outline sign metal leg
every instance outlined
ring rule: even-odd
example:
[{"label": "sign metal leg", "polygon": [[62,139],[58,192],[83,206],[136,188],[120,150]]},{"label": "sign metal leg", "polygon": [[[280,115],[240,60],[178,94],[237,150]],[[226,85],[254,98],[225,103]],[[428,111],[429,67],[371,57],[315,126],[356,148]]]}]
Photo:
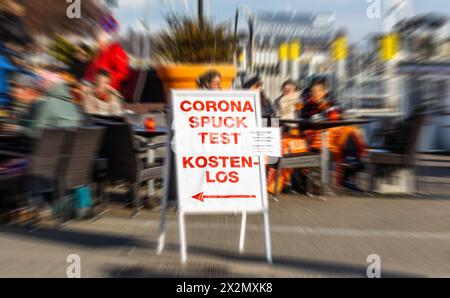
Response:
[{"label": "sign metal leg", "polygon": [[330,189],[329,180],[330,176],[329,169],[330,153],[328,147],[328,131],[324,129],[321,133],[321,141],[322,145],[321,156],[321,179],[323,190],[322,190],[325,195],[331,194],[330,193]]},{"label": "sign metal leg", "polygon": [[[164,191],[162,199],[161,209],[160,216],[160,222],[158,240],[157,255],[161,255],[165,248],[166,233],[165,228],[166,230],[166,212],[168,207],[169,199],[170,194],[171,196],[170,188],[174,187],[172,180],[171,182],[172,174],[172,170],[171,168],[173,160],[173,152],[169,149],[167,153],[164,172]],[[167,142],[167,148],[171,148],[170,144],[172,137],[170,133]]]},{"label": "sign metal leg", "polygon": [[164,230],[163,232],[159,234],[158,240],[157,255],[161,255],[164,250],[165,246],[165,242],[166,234]]},{"label": "sign metal leg", "polygon": [[242,255],[244,253],[245,243],[246,230],[247,218],[247,214],[245,211],[242,215],[241,231],[240,236],[239,251]]},{"label": "sign metal leg", "polygon": [[[152,180],[147,183],[148,188],[148,197],[151,198],[155,196],[156,195],[155,186],[155,180]],[[150,150],[148,153],[147,158],[149,164],[151,164],[155,162],[155,154],[154,150]]]},{"label": "sign metal leg", "polygon": [[269,214],[267,210],[265,211],[264,212],[264,225],[266,248],[266,252],[267,262],[272,265],[273,263],[272,257],[271,242],[270,229],[269,218]]},{"label": "sign metal leg", "polygon": [[184,212],[179,211],[179,223],[180,243],[180,248],[181,262],[183,265],[187,263],[187,246],[186,239],[185,220],[185,216]]}]

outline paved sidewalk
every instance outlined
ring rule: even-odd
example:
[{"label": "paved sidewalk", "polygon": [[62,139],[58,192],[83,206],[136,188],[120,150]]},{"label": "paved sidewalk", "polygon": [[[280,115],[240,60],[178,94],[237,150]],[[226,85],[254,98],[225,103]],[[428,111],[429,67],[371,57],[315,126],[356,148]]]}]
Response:
[{"label": "paved sidewalk", "polygon": [[450,199],[388,198],[330,198],[325,202],[305,197],[284,196],[279,203],[271,202],[271,229],[274,265],[270,266],[265,263],[264,238],[261,216],[249,216],[245,255],[238,252],[240,216],[207,216],[187,217],[187,231],[189,262],[185,267],[179,263],[178,228],[176,213],[170,212],[168,216],[166,250],[161,257],[156,255],[156,245],[159,217],[159,211],[146,211],[136,219],[128,219],[129,211],[114,210],[108,213],[100,220],[93,222],[73,222],[60,231],[49,227],[29,233],[23,228],[0,227],[0,277],[65,277],[68,264],[65,259],[71,254],[78,254],[81,258],[81,277],[306,277],[365,277],[368,264],[366,260],[369,255],[378,254],[381,259],[382,276],[405,276],[450,277]]}]

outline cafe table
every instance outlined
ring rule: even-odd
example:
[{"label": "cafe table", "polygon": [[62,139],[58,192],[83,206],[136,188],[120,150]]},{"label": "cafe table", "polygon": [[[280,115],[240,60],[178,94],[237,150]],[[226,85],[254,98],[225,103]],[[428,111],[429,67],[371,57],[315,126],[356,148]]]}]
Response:
[{"label": "cafe table", "polygon": [[133,130],[136,135],[146,138],[151,140],[152,139],[156,137],[163,136],[168,134],[168,128],[164,127],[157,127],[154,129],[149,129],[138,127],[134,127]]}]

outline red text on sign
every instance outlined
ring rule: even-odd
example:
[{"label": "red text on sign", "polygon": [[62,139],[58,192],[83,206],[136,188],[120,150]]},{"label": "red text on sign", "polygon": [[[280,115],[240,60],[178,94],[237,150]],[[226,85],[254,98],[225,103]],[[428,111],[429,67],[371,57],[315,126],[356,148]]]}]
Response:
[{"label": "red text on sign", "polygon": [[240,133],[213,133],[203,132],[198,134],[201,138],[201,140],[202,144],[206,144],[217,145],[223,144],[224,145],[233,144],[237,145],[239,143],[239,139]]},{"label": "red text on sign", "polygon": [[246,124],[247,117],[196,117],[194,116],[189,118],[189,123],[191,128],[203,128],[207,127],[220,128],[249,128]]}]

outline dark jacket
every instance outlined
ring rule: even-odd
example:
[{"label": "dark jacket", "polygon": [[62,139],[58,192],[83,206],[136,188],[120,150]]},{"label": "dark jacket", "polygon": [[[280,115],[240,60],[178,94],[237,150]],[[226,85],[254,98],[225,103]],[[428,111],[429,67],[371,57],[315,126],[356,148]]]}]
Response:
[{"label": "dark jacket", "polygon": [[263,91],[260,95],[261,105],[261,111],[263,115],[264,116],[268,116],[272,117],[275,116],[275,110],[270,100]]},{"label": "dark jacket", "polygon": [[21,18],[15,15],[8,12],[0,12],[0,42],[12,42],[17,43],[21,45],[25,45],[33,40],[29,34],[27,29]]},{"label": "dark jacket", "polygon": [[339,108],[334,101],[330,95],[327,95],[323,102],[319,104],[312,99],[311,94],[309,90],[305,90],[302,95],[302,108],[298,111],[300,119],[310,120],[313,116],[317,115],[321,115],[325,119],[327,119],[327,112],[332,108]]},{"label": "dark jacket", "polygon": [[84,78],[84,76],[88,67],[90,63],[91,62],[83,62],[77,59],[74,59],[71,64],[70,67],[70,74],[72,75],[79,81]]}]

